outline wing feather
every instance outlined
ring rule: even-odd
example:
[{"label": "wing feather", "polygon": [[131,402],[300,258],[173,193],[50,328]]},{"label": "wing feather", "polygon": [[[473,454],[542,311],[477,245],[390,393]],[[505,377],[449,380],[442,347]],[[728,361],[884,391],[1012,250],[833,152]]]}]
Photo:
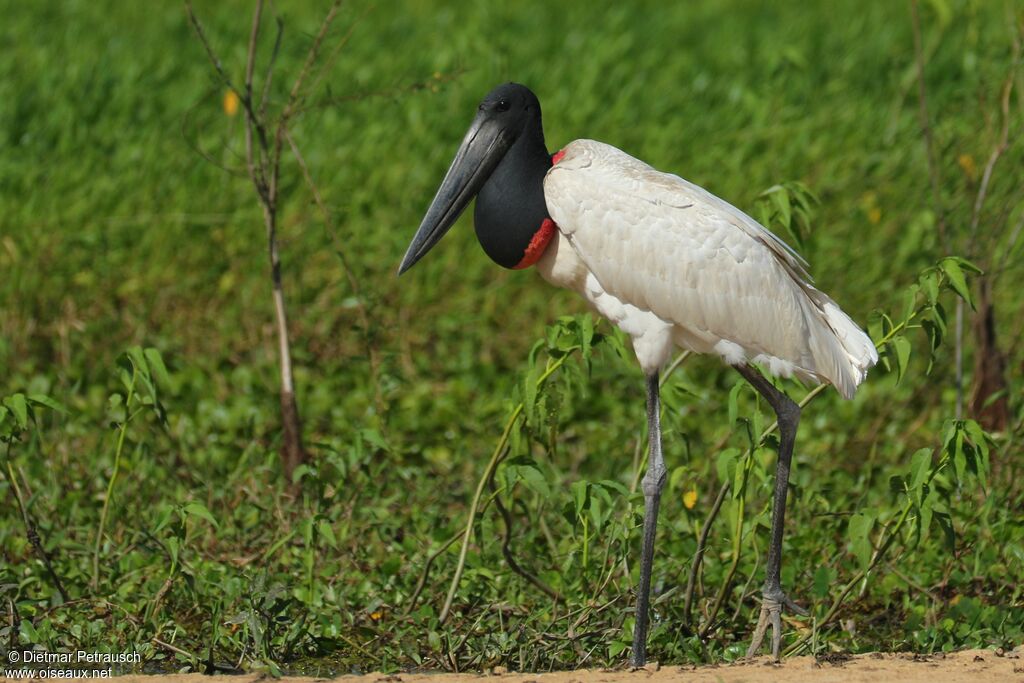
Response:
[{"label": "wing feather", "polygon": [[729,362],[737,362],[737,346],[746,358],[766,363],[773,373],[828,380],[849,397],[877,356],[869,339],[831,300],[811,285],[804,260],[780,239],[743,212],[705,190],[674,175],[661,172],[607,144],[580,139],[565,147],[563,156],[545,178],[545,196],[551,216],[583,262],[607,293],[675,325],[677,343],[699,352],[719,354]]}]

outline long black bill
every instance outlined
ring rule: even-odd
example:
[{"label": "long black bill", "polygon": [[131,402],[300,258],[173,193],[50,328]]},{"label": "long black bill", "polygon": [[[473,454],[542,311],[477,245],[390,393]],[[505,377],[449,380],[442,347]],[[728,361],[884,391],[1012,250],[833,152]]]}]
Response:
[{"label": "long black bill", "polygon": [[474,120],[462,143],[401,263],[398,274],[402,274],[422,258],[448,231],[484,184],[513,142],[511,133],[492,120],[486,120],[481,113]]}]

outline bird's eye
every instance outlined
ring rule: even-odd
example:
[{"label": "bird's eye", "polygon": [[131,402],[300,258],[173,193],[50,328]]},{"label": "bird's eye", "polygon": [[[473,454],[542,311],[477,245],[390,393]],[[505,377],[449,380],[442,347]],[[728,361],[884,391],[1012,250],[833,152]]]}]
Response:
[{"label": "bird's eye", "polygon": [[504,112],[509,110],[510,106],[509,102],[506,100],[500,100],[496,105],[496,110],[500,112]]}]

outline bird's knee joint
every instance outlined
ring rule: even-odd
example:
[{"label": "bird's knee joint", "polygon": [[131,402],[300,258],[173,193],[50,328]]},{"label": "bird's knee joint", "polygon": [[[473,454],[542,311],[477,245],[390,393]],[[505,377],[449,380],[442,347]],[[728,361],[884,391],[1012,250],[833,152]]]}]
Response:
[{"label": "bird's knee joint", "polygon": [[663,466],[648,468],[646,473],[641,482],[643,491],[646,497],[659,495],[664,486],[667,476],[667,469]]},{"label": "bird's knee joint", "polygon": [[780,420],[784,420],[789,422],[795,424],[799,421],[801,414],[801,409],[798,403],[788,399],[783,404],[779,412]]}]

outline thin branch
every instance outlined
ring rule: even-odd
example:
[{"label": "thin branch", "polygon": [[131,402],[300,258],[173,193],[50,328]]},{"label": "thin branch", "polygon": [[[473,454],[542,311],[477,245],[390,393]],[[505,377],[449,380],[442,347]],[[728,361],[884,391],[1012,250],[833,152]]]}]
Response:
[{"label": "thin branch", "polygon": [[259,105],[259,111],[261,118],[265,116],[266,107],[273,78],[274,68],[280,49],[283,33],[283,21],[279,15],[275,17],[277,30],[271,56],[266,69],[263,88]]},{"label": "thin branch", "polygon": [[[252,108],[252,87],[256,50],[262,15],[263,0],[257,0],[254,12],[247,53],[245,77],[245,89],[242,100],[246,108],[246,127],[245,131],[246,157],[250,176],[259,194],[265,209],[273,212],[274,197],[273,192],[267,186],[265,168],[265,157],[268,147],[260,120]],[[260,139],[260,149],[254,152],[253,139],[254,127]],[[259,157],[259,163],[255,163],[257,153]],[[269,163],[274,164],[274,157],[272,156]]]},{"label": "thin branch", "polygon": [[933,134],[929,117],[924,70],[925,66],[924,61],[918,4],[918,0],[911,0],[911,7],[915,60],[917,72],[918,87],[919,121],[925,144],[929,176],[934,206],[937,216],[937,226],[944,250],[948,254],[952,252],[947,229],[945,212],[942,203],[938,168],[935,156]]},{"label": "thin branch", "polygon": [[[495,495],[494,499],[495,505],[504,520],[505,530],[501,549],[504,559],[511,569],[536,587],[556,602],[564,604],[564,597],[545,583],[537,576],[519,565],[510,549],[512,534],[513,518],[510,512],[501,501],[500,495]],[[497,493],[492,472],[490,483],[493,492]]]},{"label": "thin branch", "polygon": [[[198,97],[193,104],[186,109],[182,117],[181,126],[181,135],[189,149],[197,154],[210,164],[234,177],[243,178],[248,176],[247,171],[243,171],[236,168],[229,168],[206,151],[199,144],[198,137],[192,138],[189,135],[190,126],[194,112],[200,108],[215,91],[211,90]],[[237,158],[242,159],[228,144],[224,146]]]},{"label": "thin branch", "polygon": [[219,58],[215,52],[194,12],[191,0],[185,0],[186,11],[190,22],[207,54],[209,60],[212,65],[220,77],[223,84],[236,94],[240,99],[244,99],[241,92],[236,88],[224,68]]},{"label": "thin branch", "polygon": [[286,104],[278,119],[274,139],[273,149],[270,153],[270,175],[268,193],[272,201],[276,201],[279,177],[282,144],[303,84],[310,69],[315,62],[321,45],[336,15],[342,0],[335,0],[324,19],[304,62],[302,69],[294,82]]},{"label": "thin branch", "polygon": [[37,529],[23,499],[11,462],[11,442],[7,442],[6,472],[12,494],[16,501],[23,520],[27,537],[35,552],[44,565],[50,577],[61,596],[63,602],[67,603],[70,599],[61,580],[52,565],[51,560],[43,545]]},{"label": "thin branch", "polygon": [[[289,130],[285,129],[284,136],[302,172],[316,203],[322,214],[325,226],[332,240],[336,243],[337,239],[331,220],[329,210],[323,200],[318,188],[302,155]],[[368,325],[368,314],[360,296],[360,286],[343,252],[336,250],[343,267],[345,274],[353,293],[357,300],[357,307],[362,315],[364,325]]]},{"label": "thin branch", "polygon": [[383,400],[380,383],[376,381],[379,374],[379,355],[371,334],[372,327],[369,313],[363,299],[359,283],[343,251],[338,245],[338,240],[331,219],[330,213],[314,180],[307,164],[288,128],[285,128],[283,133],[311,191],[315,201],[323,216],[324,224],[341,264],[352,293],[363,330],[363,335],[373,380],[375,402],[379,411],[383,411]]},{"label": "thin branch", "polygon": [[306,111],[356,102],[372,98],[388,98],[400,95],[434,88],[438,85],[456,80],[466,73],[466,68],[461,68],[449,73],[437,75],[427,80],[417,81],[406,85],[376,90],[359,92],[341,96],[328,98],[319,100],[299,109],[296,113]]},{"label": "thin branch", "polygon": [[301,70],[294,83],[279,124],[279,128],[285,126],[294,112],[294,105],[297,103],[302,86],[312,66],[316,61],[320,47],[340,7],[342,0],[334,0],[332,5],[322,23],[320,29],[311,46]]},{"label": "thin branch", "polygon": [[713,524],[730,489],[730,483],[725,483],[721,487],[710,512],[705,520],[698,538],[697,549],[692,560],[684,598],[683,619],[684,625],[689,625],[691,619],[694,590],[701,567],[707,541]]},{"label": "thin branch", "polygon": [[1002,251],[1002,257],[998,266],[994,271],[994,274],[999,274],[1005,270],[1007,266],[1007,261],[1009,260],[1024,227],[1024,211],[1022,211],[1017,221],[1012,230],[1006,246]]},{"label": "thin branch", "polygon": [[407,617],[414,608],[429,576],[430,570],[435,560],[455,542],[464,537],[466,531],[464,529],[450,538],[435,551],[429,555],[423,569],[419,580],[412,594],[409,599],[409,603],[404,613]]},{"label": "thin branch", "polygon": [[970,240],[967,248],[974,244],[993,171],[996,164],[1009,147],[1010,107],[1010,100],[1012,93],[1019,61],[1019,44],[1015,44],[1012,66],[1003,84],[1000,105],[1002,120],[1002,126],[997,143],[994,146],[984,169],[977,196],[974,205],[970,226]]},{"label": "thin branch", "polygon": [[[196,33],[199,40],[203,46],[210,62],[214,68],[224,86],[236,94],[250,116],[256,119],[256,115],[252,108],[251,99],[236,87],[228,75],[206,36],[201,24],[195,14],[190,0],[185,0],[186,11],[189,21]],[[264,133],[260,127],[258,131],[262,139]]]},{"label": "thin branch", "polygon": [[[331,69],[341,51],[347,44],[357,27],[362,21],[375,7],[372,5],[366,7],[362,13],[351,24],[345,34],[338,42],[338,43],[324,62],[308,90],[309,93],[314,93],[318,88],[322,80]],[[302,110],[298,109],[296,113]]]}]

